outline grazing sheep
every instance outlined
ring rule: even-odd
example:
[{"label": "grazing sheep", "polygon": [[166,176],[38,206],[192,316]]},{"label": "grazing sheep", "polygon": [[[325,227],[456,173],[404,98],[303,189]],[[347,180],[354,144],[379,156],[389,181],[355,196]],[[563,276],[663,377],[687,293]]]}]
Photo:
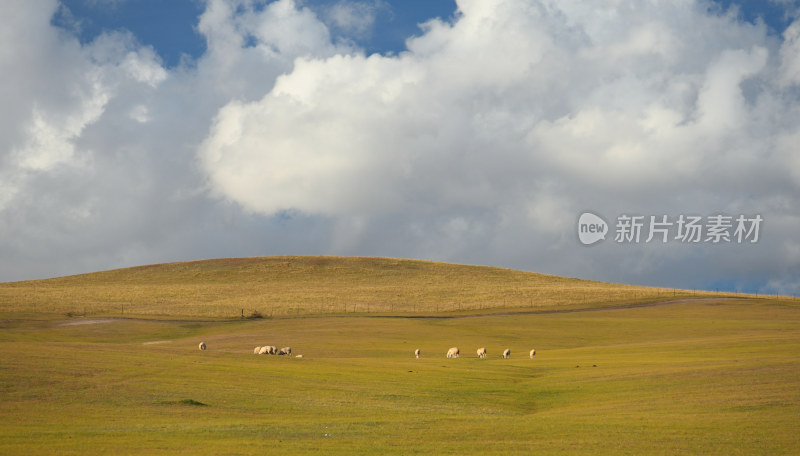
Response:
[{"label": "grazing sheep", "polygon": [[458,348],[456,347],[451,347],[447,352],[446,357],[449,358],[456,358],[460,356],[460,352]]},{"label": "grazing sheep", "polygon": [[274,346],[267,346],[267,352],[265,353],[272,355],[276,355],[277,353],[277,348]]},{"label": "grazing sheep", "polygon": [[261,347],[260,348],[258,354],[268,354],[269,352],[269,347],[267,346],[263,346]]},{"label": "grazing sheep", "polygon": [[261,348],[260,346],[256,346],[254,349],[253,353],[255,354],[259,354]]},{"label": "grazing sheep", "polygon": [[284,355],[291,356],[292,351],[291,347],[284,347],[279,350],[277,354],[280,355]]},{"label": "grazing sheep", "polygon": [[504,359],[508,359],[510,356],[510,349],[507,349],[503,352],[502,356]]},{"label": "grazing sheep", "polygon": [[487,351],[485,347],[484,347],[477,349],[477,356],[480,358],[485,358],[487,354]]},{"label": "grazing sheep", "polygon": [[531,349],[531,350],[529,354],[530,358],[533,359],[536,353],[536,350],[535,349]]},{"label": "grazing sheep", "polygon": [[205,342],[201,342],[199,345],[199,349],[202,350],[206,350],[207,347],[206,346]]},{"label": "grazing sheep", "polygon": [[414,353],[416,358],[419,358],[420,356],[420,349],[416,349]]}]

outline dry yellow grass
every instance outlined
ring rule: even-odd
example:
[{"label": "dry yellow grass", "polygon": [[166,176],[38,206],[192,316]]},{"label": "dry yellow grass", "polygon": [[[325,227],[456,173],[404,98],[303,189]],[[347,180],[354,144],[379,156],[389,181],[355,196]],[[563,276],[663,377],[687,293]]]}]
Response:
[{"label": "dry yellow grass", "polygon": [[[0,322],[0,455],[265,455],[539,455],[797,455],[800,444],[800,305],[768,299],[690,299],[670,305],[568,313],[498,315],[463,318],[407,318],[328,316],[247,321],[198,322],[120,319],[88,319]],[[252,354],[253,346],[265,344],[290,345],[303,359]],[[460,359],[445,359],[445,351],[455,344],[463,350]],[[474,349],[486,346],[490,356],[478,360]],[[511,348],[511,359],[499,357],[504,348]],[[205,352],[196,348],[200,340],[209,344]],[[423,350],[420,360],[412,355],[415,347]],[[538,353],[532,360],[526,354],[534,346]]]},{"label": "dry yellow grass", "polygon": [[719,296],[724,294],[612,284],[499,268],[402,259],[349,257],[312,257],[287,256],[209,260],[144,266],[50,279],[0,284],[0,314],[112,315],[189,318],[235,318],[258,313],[265,317],[294,315],[358,313],[425,314],[449,312],[477,313],[605,307],[648,302],[692,296]]}]

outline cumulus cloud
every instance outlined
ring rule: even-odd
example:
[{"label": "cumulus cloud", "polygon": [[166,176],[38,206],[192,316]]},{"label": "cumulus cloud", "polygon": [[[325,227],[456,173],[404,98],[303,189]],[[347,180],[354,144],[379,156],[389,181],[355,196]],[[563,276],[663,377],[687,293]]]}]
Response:
[{"label": "cumulus cloud", "polygon": [[794,22],[784,33],[784,42],[781,47],[780,51],[781,63],[779,76],[779,80],[784,86],[796,85],[800,83],[800,22]]},{"label": "cumulus cloud", "polygon": [[[460,0],[453,19],[427,21],[402,53],[365,55],[350,39],[368,35],[384,2],[344,0],[314,10],[297,1],[208,0],[196,26],[208,45],[204,55],[167,70],[153,49],[140,44],[129,34],[111,31],[84,45],[49,20],[60,5],[54,0],[4,2],[0,8],[0,67],[8,83],[0,87],[0,235],[0,255],[19,260],[1,265],[0,277],[26,277],[49,263],[48,275],[175,259],[287,253],[381,255],[488,264],[598,279],[692,288],[722,282],[792,291],[800,269],[794,232],[800,221],[800,166],[795,146],[800,140],[798,24],[792,24],[781,37],[702,1],[662,2],[617,1],[611,2],[496,0]],[[609,241],[592,248],[580,247],[575,234],[577,216],[589,209],[611,220],[619,214],[761,214],[765,219],[761,241],[753,245],[618,245]]]},{"label": "cumulus cloud", "polygon": [[[408,42],[409,51],[398,56],[336,55],[328,58],[302,57],[262,100],[230,103],[219,112],[211,134],[201,149],[201,158],[218,191],[252,211],[267,213],[288,209],[329,214],[368,214],[418,208],[419,190],[425,189],[425,200],[435,207],[459,202],[468,206],[494,206],[518,195],[550,172],[611,188],[693,180],[702,169],[726,158],[731,142],[758,134],[779,137],[784,131],[741,132],[744,127],[765,126],[757,105],[783,98],[766,66],[770,53],[778,50],[762,30],[724,17],[706,16],[698,6],[675,20],[671,3],[649,12],[644,24],[639,11],[609,8],[606,14],[582,15],[583,9],[563,7],[563,2],[550,4],[508,1],[488,3],[461,1],[459,18],[452,24],[434,21],[425,25],[425,34]],[[755,86],[751,94],[742,90],[745,82]]]},{"label": "cumulus cloud", "polygon": [[[129,79],[139,81],[145,78],[152,84],[166,76],[154,68],[152,52],[132,50],[127,40],[117,37],[100,40],[93,46],[83,50],[75,39],[61,33],[49,25],[49,15],[38,13],[24,2],[5,2],[2,13],[7,19],[3,28],[4,38],[1,47],[0,70],[6,76],[2,91],[3,104],[0,149],[5,185],[3,201],[9,202],[11,195],[19,192],[27,180],[37,174],[50,172],[59,166],[86,166],[87,152],[76,150],[76,143],[87,127],[99,119],[117,88],[118,81]],[[52,14],[58,6],[55,1],[40,1],[36,6]],[[109,53],[103,48],[114,42],[114,52]]]},{"label": "cumulus cloud", "polygon": [[369,37],[372,33],[375,22],[379,14],[388,14],[391,10],[389,5],[383,1],[379,0],[366,1],[346,0],[341,0],[321,8],[322,19],[333,30],[344,37],[349,38],[364,39]]},{"label": "cumulus cloud", "polygon": [[[439,218],[439,228],[426,228],[428,235],[462,247],[462,254],[451,250],[445,256],[459,256],[475,247],[476,237],[494,239],[508,235],[534,258],[540,248],[534,237],[562,238],[550,226],[566,227],[580,209],[589,207],[615,215],[622,211],[668,214],[691,211],[709,214],[728,211],[767,212],[775,238],[781,239],[789,225],[785,210],[797,212],[796,160],[784,151],[799,129],[794,71],[795,26],[790,27],[783,43],[768,34],[764,26],[740,22],[731,14],[710,12],[703,2],[608,2],[587,7],[583,2],[461,1],[454,22],[431,21],[423,26],[424,33],[407,41],[408,51],[395,56],[369,55],[302,56],[261,100],[228,103],[218,114],[198,154],[217,194],[254,213],[271,214],[287,210],[342,218],[392,219],[409,228]],[[563,253],[572,262],[580,253],[565,247]],[[558,271],[566,274],[572,266],[563,264]],[[527,211],[536,221],[518,216]]]},{"label": "cumulus cloud", "polygon": [[[278,75],[291,70],[295,57],[306,55],[330,56],[347,49],[331,43],[326,27],[307,9],[299,8],[291,1],[276,1],[263,8],[252,2],[210,0],[196,27],[208,42],[208,53],[168,71],[152,48],[140,44],[129,32],[108,31],[87,44],[80,44],[69,24],[51,24],[51,17],[70,17],[68,9],[54,0],[2,2],[1,11],[0,71],[5,75],[0,92],[0,234],[3,240],[0,244],[0,280],[39,277],[168,260],[269,253],[261,238],[282,239],[283,245],[318,250],[316,242],[298,242],[281,236],[276,226],[231,215],[232,207],[206,198],[203,175],[196,166],[195,152],[217,110],[232,99],[248,100],[260,98],[269,91]],[[287,222],[298,233],[310,231]]]}]

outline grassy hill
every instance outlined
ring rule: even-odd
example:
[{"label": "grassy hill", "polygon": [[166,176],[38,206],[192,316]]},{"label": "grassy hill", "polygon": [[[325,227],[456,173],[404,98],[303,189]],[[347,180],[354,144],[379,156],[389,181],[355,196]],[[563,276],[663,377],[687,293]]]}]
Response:
[{"label": "grassy hill", "polygon": [[[495,268],[379,258],[278,257],[217,260],[147,266],[45,280],[0,284],[0,454],[247,455],[458,454],[462,455],[609,454],[796,455],[800,446],[800,303],[795,299],[680,299],[709,294],[609,284]],[[291,346],[302,358],[252,354],[255,345]],[[242,309],[269,317],[301,314],[302,318],[239,319]],[[394,316],[454,316],[473,313],[471,318],[398,318]],[[447,348],[461,347],[461,358],[445,359]],[[477,347],[487,347],[487,359],[476,357]],[[84,312],[97,318],[67,318]],[[666,300],[669,305],[639,305]],[[508,347],[511,359],[499,356]],[[209,349],[197,350],[201,340]]]},{"label": "grassy hill", "polygon": [[362,313],[425,314],[448,312],[485,313],[500,309],[521,311],[604,307],[702,295],[719,295],[714,293],[620,285],[497,268],[400,259],[348,257],[307,257],[287,256],[209,260],[144,266],[50,279],[0,284],[0,313],[13,314],[176,317],[181,318],[232,318],[255,315],[270,317],[293,315]]}]

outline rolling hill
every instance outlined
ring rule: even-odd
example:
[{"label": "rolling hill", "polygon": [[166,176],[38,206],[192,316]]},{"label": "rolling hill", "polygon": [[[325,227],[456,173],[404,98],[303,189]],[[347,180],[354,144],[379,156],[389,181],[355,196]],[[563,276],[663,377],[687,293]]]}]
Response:
[{"label": "rolling hill", "polygon": [[351,313],[373,313],[407,315],[426,315],[442,313],[473,313],[549,311],[556,309],[596,308],[653,302],[689,296],[721,296],[717,293],[654,288],[606,283],[492,267],[388,258],[294,256],[205,260],[143,266],[49,279],[0,284],[0,313],[9,314],[128,316],[160,318],[209,318],[272,317],[302,315],[329,315]]},{"label": "rolling hill", "polygon": [[[732,455],[795,455],[800,445],[796,424],[800,411],[800,306],[796,299],[714,297],[706,293],[617,285],[495,268],[382,258],[272,257],[215,260],[154,265],[44,280],[0,284],[0,454],[51,455],[113,454],[117,455],[280,454],[292,455],[411,454],[518,455],[541,454]],[[255,345],[291,346],[303,358],[252,354]],[[461,347],[460,358],[444,358],[447,348]],[[477,347],[487,347],[488,358],[477,358]],[[259,311],[265,318],[240,319]],[[504,349],[511,350],[511,359],[500,358]]]}]

